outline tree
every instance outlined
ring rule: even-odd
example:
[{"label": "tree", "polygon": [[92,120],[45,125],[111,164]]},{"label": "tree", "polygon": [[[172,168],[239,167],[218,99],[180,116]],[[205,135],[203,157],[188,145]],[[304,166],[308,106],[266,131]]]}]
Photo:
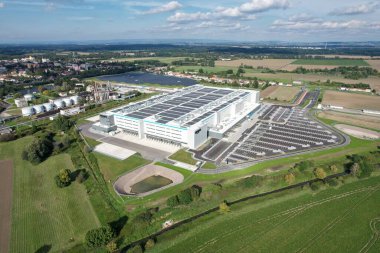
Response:
[{"label": "tree", "polygon": [[326,173],[323,168],[316,168],[314,171],[314,173],[315,177],[319,179],[323,179],[326,178]]},{"label": "tree", "polygon": [[219,210],[221,213],[225,213],[230,212],[230,208],[227,202],[226,201],[222,202],[219,206]]},{"label": "tree", "polygon": [[353,163],[350,168],[350,174],[354,176],[359,177],[361,173],[360,166],[358,163]]},{"label": "tree", "polygon": [[144,249],[145,247],[145,251],[146,250],[153,248],[155,245],[155,241],[153,239],[149,239],[145,244]]},{"label": "tree", "polygon": [[107,245],[115,236],[115,233],[111,227],[112,226],[107,225],[102,227],[90,230],[86,233],[85,240],[88,247],[94,248]]},{"label": "tree", "polygon": [[338,167],[335,165],[331,165],[330,167],[330,171],[334,173],[337,173],[338,171]]},{"label": "tree", "polygon": [[288,173],[284,176],[285,182],[289,185],[294,183],[295,179],[295,178],[294,174],[289,172],[290,173]]},{"label": "tree", "polygon": [[115,252],[117,249],[117,243],[114,241],[109,242],[106,246],[107,250],[110,252]]},{"label": "tree", "polygon": [[174,196],[173,196],[167,199],[167,205],[170,207],[174,207],[178,205],[179,205],[178,197],[176,195]]},{"label": "tree", "polygon": [[202,188],[197,185],[194,185],[190,187],[190,189],[192,200],[198,199],[201,193]]},{"label": "tree", "polygon": [[71,184],[72,179],[71,178],[71,171],[68,169],[63,169],[61,170],[60,170],[59,174],[55,176],[55,181],[58,187],[62,188],[67,186]]},{"label": "tree", "polygon": [[191,191],[190,189],[186,189],[182,191],[176,196],[178,196],[178,200],[180,204],[188,204],[192,202],[193,200],[191,195]]},{"label": "tree", "polygon": [[53,121],[53,125],[52,123],[54,129],[62,131],[66,131],[70,129],[74,124],[68,117],[65,117],[60,115]]}]

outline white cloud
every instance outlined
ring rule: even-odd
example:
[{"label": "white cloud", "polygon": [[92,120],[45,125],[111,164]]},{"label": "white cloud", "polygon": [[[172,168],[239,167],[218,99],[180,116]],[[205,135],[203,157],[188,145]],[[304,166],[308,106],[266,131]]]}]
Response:
[{"label": "white cloud", "polygon": [[85,16],[75,16],[73,17],[67,17],[68,20],[75,21],[84,21],[93,20],[94,18],[95,17]]},{"label": "white cloud", "polygon": [[240,6],[240,11],[250,13],[256,13],[266,11],[272,9],[284,9],[288,8],[290,4],[288,0],[252,0],[249,2],[245,3]]},{"label": "white cloud", "polygon": [[182,7],[182,6],[179,2],[175,1],[172,1],[157,7],[155,7],[147,11],[143,12],[145,14],[155,14],[160,13],[167,12],[171,11],[176,10]]},{"label": "white cloud", "polygon": [[0,8],[4,8],[5,6],[6,5],[2,2],[0,2]]},{"label": "white cloud", "polygon": [[364,27],[367,23],[368,22],[359,20],[337,21],[323,21],[315,19],[311,20],[301,21],[296,21],[288,19],[289,20],[275,20],[272,25],[271,28],[275,29],[279,28],[284,29],[295,30],[310,29],[321,30],[344,29],[355,29]]},{"label": "white cloud", "polygon": [[375,11],[380,5],[379,3],[373,2],[367,2],[369,3],[364,3],[356,5],[349,6],[339,9],[334,10],[332,13],[332,14],[337,15],[355,15],[371,13]]},{"label": "white cloud", "polygon": [[236,7],[217,7],[212,11],[208,12],[204,12],[188,13],[178,12],[169,17],[168,20],[170,22],[191,22],[201,20],[214,20],[228,18],[236,18],[240,20],[252,20],[256,18],[253,14],[262,12],[267,11],[273,9],[285,9],[289,7],[289,3],[288,0],[252,0]]}]

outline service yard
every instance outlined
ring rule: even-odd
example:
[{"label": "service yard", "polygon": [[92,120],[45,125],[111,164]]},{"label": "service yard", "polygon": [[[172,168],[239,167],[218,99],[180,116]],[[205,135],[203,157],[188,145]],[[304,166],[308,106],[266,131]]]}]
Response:
[{"label": "service yard", "polygon": [[293,100],[293,99],[297,94],[300,90],[300,88],[298,87],[278,86],[270,86],[264,90],[261,94],[261,98],[273,100],[284,101],[289,102]]},{"label": "service yard", "polygon": [[322,104],[325,105],[341,106],[345,108],[362,110],[363,109],[380,111],[380,96],[370,95],[366,95],[353,93],[334,91],[329,90],[325,92],[323,97]]}]

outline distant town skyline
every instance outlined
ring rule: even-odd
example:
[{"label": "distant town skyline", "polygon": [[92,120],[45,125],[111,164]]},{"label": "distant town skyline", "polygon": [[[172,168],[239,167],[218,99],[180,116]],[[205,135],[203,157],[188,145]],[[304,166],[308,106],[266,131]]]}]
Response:
[{"label": "distant town skyline", "polygon": [[296,0],[212,0],[208,1],[196,0],[163,1],[95,0],[38,0],[34,1],[20,0],[0,0],[0,42],[25,42],[109,40],[132,40],[141,39],[145,40],[186,39],[220,40],[241,41],[271,41],[275,40],[308,42],[321,41],[359,41],[380,40],[380,22],[379,16],[380,1],[330,0],[308,1]]}]

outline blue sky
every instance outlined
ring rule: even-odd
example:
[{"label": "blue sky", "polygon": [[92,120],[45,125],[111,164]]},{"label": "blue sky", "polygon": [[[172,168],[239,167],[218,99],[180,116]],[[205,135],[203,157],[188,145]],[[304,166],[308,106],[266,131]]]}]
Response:
[{"label": "blue sky", "polygon": [[180,0],[176,1],[148,0],[143,1],[125,0],[7,0],[0,0],[0,42],[60,41],[65,40],[76,40],[151,39],[201,39],[251,41],[273,40],[292,41],[357,41],[380,40],[380,0],[369,1],[351,0],[220,0]]}]

